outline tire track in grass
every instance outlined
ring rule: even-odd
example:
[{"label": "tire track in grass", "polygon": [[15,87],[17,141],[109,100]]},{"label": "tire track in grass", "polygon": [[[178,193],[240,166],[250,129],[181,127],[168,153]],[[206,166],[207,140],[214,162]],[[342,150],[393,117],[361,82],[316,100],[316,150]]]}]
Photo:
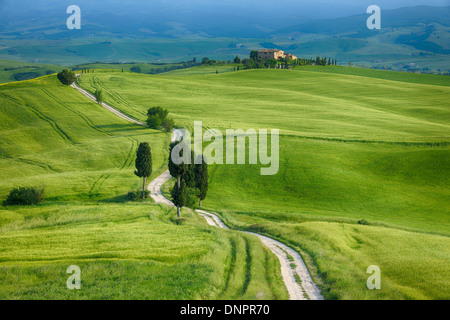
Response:
[{"label": "tire track in grass", "polygon": [[101,174],[99,178],[95,180],[88,193],[88,194],[93,195],[96,193],[98,193],[103,184],[111,175],[112,174]]},{"label": "tire track in grass", "polygon": [[248,239],[247,240],[244,236],[245,246],[246,255],[245,268],[245,277],[242,291],[242,295],[243,295],[247,292],[248,286],[251,280],[251,271],[252,259],[250,249],[250,245]]},{"label": "tire track in grass", "polygon": [[103,134],[105,134],[110,136],[112,135],[108,132],[98,127],[87,117],[80,112],[70,107],[65,103],[63,102],[58,98],[46,89],[42,89],[42,90],[48,97],[52,99],[60,105],[67,109],[78,116],[90,127],[94,130],[95,130]]},{"label": "tire track in grass", "polygon": [[22,102],[15,98],[9,96],[3,93],[0,93],[0,96],[10,101],[23,107],[25,107],[29,110],[36,116],[42,120],[48,123],[52,128],[65,142],[73,145],[75,142],[59,127],[55,121],[50,118],[46,116],[36,108],[31,106],[27,104],[24,106]]},{"label": "tire track in grass", "polygon": [[270,265],[270,259],[269,252],[270,251],[266,250],[264,252],[264,257],[265,277],[267,284],[270,289],[272,293],[272,298],[276,300],[278,300],[277,291],[271,278],[272,278],[272,274],[271,276],[269,270],[273,269],[272,268]]},{"label": "tire track in grass", "polygon": [[74,145],[76,144],[64,130],[62,130],[54,120],[46,116],[42,113],[36,108],[29,105],[27,105],[30,111],[34,113],[37,117],[44,121],[48,123],[52,128],[67,144]]},{"label": "tire track in grass", "polygon": [[[316,300],[323,300],[323,297],[311,277],[300,255],[296,251],[282,243],[269,237],[246,231],[241,232],[253,235],[259,238],[263,244],[265,246],[276,255],[279,260],[281,268],[281,273],[284,283],[289,294],[290,300],[306,300],[304,290],[310,298]],[[170,174],[167,170],[163,175],[150,182],[152,192],[156,192],[157,196],[153,197],[156,203],[163,203],[173,206],[173,203],[162,195],[161,190],[161,186],[171,178]],[[204,218],[209,225],[225,229],[229,229],[217,215],[203,210],[196,210],[196,212]],[[301,280],[302,286],[297,282],[295,274],[292,270],[291,262],[287,259],[285,251],[292,255],[295,261],[296,272]],[[173,134],[172,140],[180,140],[179,132],[175,130]],[[244,289],[246,290],[250,281],[249,277],[247,285],[244,281]],[[251,257],[249,264],[251,268]]]},{"label": "tire track in grass", "polygon": [[126,159],[120,170],[122,170],[129,167],[131,165],[133,158],[134,152],[137,147],[137,140],[132,138],[128,138],[132,143],[130,150],[127,155]]},{"label": "tire track in grass", "polygon": [[104,176],[104,180],[103,178],[99,184],[98,184],[97,188],[97,192],[99,192],[100,188],[102,187],[106,180],[110,178],[111,176],[111,174],[106,174],[108,175]]},{"label": "tire track in grass", "polygon": [[225,277],[225,284],[223,289],[220,295],[222,298],[228,289],[232,274],[233,274],[235,268],[236,260],[236,244],[234,240],[230,238],[230,244],[231,248],[230,257],[230,263],[228,264],[227,273]]},{"label": "tire track in grass", "polygon": [[[118,110],[103,102],[99,104],[109,111],[115,114],[121,118],[127,121],[137,124],[141,126],[146,126],[148,125],[128,116]],[[98,104],[95,97],[92,94],[85,90],[77,86],[75,82],[71,84],[71,88],[72,87],[89,99],[93,101]]]},{"label": "tire track in grass", "polygon": [[59,173],[60,172],[53,168],[49,165],[35,160],[27,159],[19,157],[15,158],[10,156],[2,155],[1,154],[0,158],[2,158],[14,161],[21,162],[32,165],[40,167],[45,170],[49,172],[55,173]]},{"label": "tire track in grass", "polygon": [[[94,83],[98,88],[103,90],[108,94],[116,101],[123,104],[129,108],[134,110],[134,106],[121,96],[118,92],[114,91],[110,91],[106,85],[102,82],[102,80],[97,77],[95,77]],[[144,116],[147,115],[143,112],[137,111],[140,113],[144,115]]]},{"label": "tire track in grass", "polygon": [[3,98],[13,102],[17,104],[22,105],[22,102],[15,98],[3,93],[0,93],[0,97],[4,97]]}]

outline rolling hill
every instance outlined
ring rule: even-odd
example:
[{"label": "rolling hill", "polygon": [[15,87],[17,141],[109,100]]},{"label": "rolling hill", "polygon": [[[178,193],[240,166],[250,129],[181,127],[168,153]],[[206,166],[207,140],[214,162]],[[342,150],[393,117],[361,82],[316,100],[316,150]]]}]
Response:
[{"label": "rolling hill", "polygon": [[[448,77],[420,75],[336,67],[310,67],[298,70],[256,70],[203,75],[154,76],[129,74],[89,74],[83,76],[81,84],[87,90],[101,89],[111,105],[142,120],[150,95],[154,104],[167,107],[181,126],[191,128],[194,120],[202,120],[204,128],[280,128],[280,171],[274,176],[260,176],[259,165],[212,165],[210,171],[210,190],[204,205],[208,210],[219,213],[230,225],[271,235],[296,247],[324,282],[323,287],[326,298],[349,299],[441,299],[449,296],[448,272],[445,267],[449,260],[449,213],[446,203],[449,198],[449,144],[446,99],[449,93]],[[378,264],[385,273],[384,290],[377,292],[365,290],[365,269],[372,264]],[[135,101],[133,105],[126,105],[123,101]]]},{"label": "rolling hill", "polygon": [[59,5],[50,7],[37,18],[33,13],[11,12],[10,17],[0,22],[0,58],[4,59],[67,65],[98,62],[179,62],[206,57],[221,60],[232,60],[236,56],[247,57],[250,51],[267,47],[283,49],[305,58],[324,56],[336,58],[341,65],[353,64],[370,67],[430,73],[450,73],[449,7],[421,6],[396,9],[382,9],[382,30],[367,30],[366,25],[367,15],[364,8],[358,8],[356,15],[344,14],[335,8],[335,14],[328,13],[320,21],[313,4],[307,6],[310,13],[305,13],[305,5],[288,15],[274,15],[271,9],[263,10],[257,6],[248,11],[204,5],[197,11],[183,3],[175,9],[168,2],[155,9],[149,4],[137,14],[131,15],[132,6],[119,13],[116,5],[100,10],[97,4],[87,5],[81,30],[67,30],[60,13],[65,11]]},{"label": "rolling hill", "polygon": [[[146,141],[152,146],[153,164],[153,178],[166,169],[169,134],[128,123],[85,97],[72,88],[61,85],[54,74],[32,80],[0,85],[0,166],[2,173],[0,192],[3,199],[11,188],[20,185],[45,187],[45,203],[30,207],[10,206],[0,207],[0,299],[280,299],[287,299],[288,295],[281,279],[279,261],[256,237],[208,228],[205,222],[190,210],[182,210],[182,219],[177,219],[175,209],[153,204],[151,199],[140,203],[127,202],[125,195],[130,190],[136,190],[142,183],[133,173],[136,148],[139,142]],[[82,269],[82,290],[66,290],[67,267],[74,264]]]}]

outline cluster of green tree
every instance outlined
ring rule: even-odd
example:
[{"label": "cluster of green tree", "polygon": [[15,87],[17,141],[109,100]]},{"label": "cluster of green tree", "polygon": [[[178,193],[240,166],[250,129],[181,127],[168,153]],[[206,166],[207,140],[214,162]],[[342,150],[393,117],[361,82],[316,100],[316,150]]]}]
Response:
[{"label": "cluster of green tree", "polygon": [[204,57],[202,60],[201,64],[204,65],[213,65],[217,64],[217,60],[213,60],[208,58],[209,57]]},{"label": "cluster of green tree", "polygon": [[136,73],[141,73],[141,68],[138,66],[134,66],[130,68],[130,71]]},{"label": "cluster of green tree", "polygon": [[6,71],[10,71],[22,69],[37,69],[40,67],[36,66],[19,66],[17,67],[6,67],[2,70]]},{"label": "cluster of green tree", "polygon": [[[177,206],[177,217],[180,218],[180,208],[184,206],[194,208],[198,199],[200,207],[202,202],[206,197],[208,186],[208,168],[204,158],[199,165],[194,163],[195,156],[193,151],[191,155],[191,164],[187,164],[183,163],[179,164],[174,163],[171,156],[173,148],[180,142],[174,142],[170,144],[169,161],[169,170],[171,175],[177,179],[171,193],[173,203]],[[147,142],[140,143],[136,154],[135,167],[135,175],[143,179],[142,193],[138,192],[144,200],[149,194],[146,188],[146,180],[152,173],[152,161],[151,148]],[[129,192],[127,196],[127,200],[136,200],[138,195],[136,192]]]},{"label": "cluster of green tree", "polygon": [[40,76],[40,74],[36,72],[17,72],[19,73],[14,73],[13,77],[15,81],[19,81],[28,80],[36,78]]},{"label": "cluster of green tree", "polygon": [[173,70],[177,70],[190,68],[196,66],[200,66],[201,64],[196,62],[190,61],[186,62],[183,62],[181,65],[179,64],[166,65],[162,68],[158,68],[152,69],[147,73],[149,74],[158,74],[168,72]]},{"label": "cluster of green tree", "polygon": [[75,73],[67,69],[63,69],[60,73],[57,74],[57,78],[59,79],[61,83],[68,86],[72,84],[75,81],[76,77]]},{"label": "cluster of green tree", "polygon": [[241,63],[241,62],[240,58],[236,56],[238,59],[239,60],[234,59],[234,61],[230,60],[217,60],[209,59],[208,57],[204,57],[202,60],[201,65],[225,65],[235,63]]},{"label": "cluster of green tree", "polygon": [[[182,163],[180,164],[175,164],[172,160],[171,154],[175,146],[181,142],[174,142],[170,144],[169,161],[169,170],[171,175],[177,179],[177,180],[171,192],[172,200],[177,207],[177,217],[180,217],[180,208],[184,206],[186,207],[195,208],[197,200],[199,200],[198,206],[201,206],[202,201],[206,198],[208,187],[208,167],[204,157],[200,164],[195,164],[196,155],[192,152],[191,155],[191,164]],[[182,153],[183,150],[179,151]]]},{"label": "cluster of green tree", "polygon": [[289,58],[270,59],[266,60],[258,57],[258,51],[253,49],[250,53],[250,57],[246,58],[241,61],[240,57],[236,55],[234,62],[237,63],[242,63],[245,69],[254,69],[271,68],[275,68],[278,66],[288,67],[289,66],[317,65],[337,65],[337,59],[316,57],[316,59],[310,58],[311,59],[300,58],[296,60],[293,60]]},{"label": "cluster of green tree", "polygon": [[[95,73],[95,70],[97,69],[81,69],[81,73]],[[73,69],[74,71],[79,69]],[[100,70],[97,70],[97,72],[100,72]],[[123,73],[123,68],[122,71]]]},{"label": "cluster of green tree", "polygon": [[[200,66],[202,64],[197,62],[196,58],[192,59],[194,60],[176,63],[135,63],[137,62],[123,63],[115,62],[106,64],[111,65],[111,69],[106,69],[107,72],[128,72],[128,68],[127,70],[123,68],[120,69],[115,66],[120,65],[125,65],[125,67],[131,64],[131,65],[135,65],[129,68],[130,72],[138,73],[153,74],[157,74],[180,69],[184,69],[196,66]],[[99,62],[90,63],[74,66],[71,71],[79,70],[83,73],[94,73],[95,71],[100,72],[101,68],[96,68],[95,64],[101,64],[103,67],[106,63]],[[148,65],[148,68],[142,68],[143,65]],[[142,69],[151,69],[146,71]],[[89,66],[93,66],[90,69]],[[105,72],[105,69],[102,70]]]},{"label": "cluster of green tree", "polygon": [[3,205],[32,205],[40,203],[43,199],[43,194],[44,190],[42,188],[34,187],[14,187],[8,195],[6,199],[3,203]]},{"label": "cluster of green tree", "polygon": [[147,117],[148,115],[147,121],[146,121],[149,127],[154,129],[158,129],[162,128],[165,132],[171,132],[175,124],[173,119],[172,118],[168,118],[169,111],[161,107],[157,106],[158,107],[153,107],[149,109],[148,108]]},{"label": "cluster of green tree", "polygon": [[318,56],[317,55],[316,59],[310,58],[309,59],[301,58],[294,60],[291,61],[291,65],[297,66],[310,65],[319,65],[323,66],[332,65],[337,65],[337,60],[329,57],[324,57],[322,58]]},{"label": "cluster of green tree", "polygon": [[103,94],[101,90],[96,89],[96,90],[94,94],[94,95],[96,99],[97,103],[101,104],[104,100],[103,99]]}]

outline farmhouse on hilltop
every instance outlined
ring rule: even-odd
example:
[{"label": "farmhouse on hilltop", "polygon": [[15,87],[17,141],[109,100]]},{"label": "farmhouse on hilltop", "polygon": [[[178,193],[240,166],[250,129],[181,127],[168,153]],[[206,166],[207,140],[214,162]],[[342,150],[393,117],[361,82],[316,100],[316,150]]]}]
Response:
[{"label": "farmhouse on hilltop", "polygon": [[273,59],[278,60],[281,58],[288,58],[292,60],[297,60],[296,56],[292,54],[286,53],[284,51],[276,49],[264,49],[258,51],[258,58],[260,58],[264,60],[268,60]]}]

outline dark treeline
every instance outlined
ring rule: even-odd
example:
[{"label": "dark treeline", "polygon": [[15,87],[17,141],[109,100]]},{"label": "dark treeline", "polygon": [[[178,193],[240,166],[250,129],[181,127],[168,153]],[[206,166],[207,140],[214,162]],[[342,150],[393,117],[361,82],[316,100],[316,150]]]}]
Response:
[{"label": "dark treeline", "polygon": [[[290,68],[295,66],[314,65],[324,66],[331,65],[337,65],[337,60],[333,58],[329,57],[321,57],[317,56],[316,58],[298,58],[297,60],[293,60],[289,58],[270,59],[266,60],[258,57],[258,51],[252,50],[250,54],[250,57],[242,60],[242,64],[244,65],[245,69],[251,69],[274,68]],[[237,56],[235,61],[241,59]]]},{"label": "dark treeline", "polygon": [[[198,63],[195,58],[190,61],[181,62],[177,63],[131,63],[106,63],[108,64],[117,66],[118,65],[122,65],[126,66],[133,65],[127,69],[123,68],[121,69],[117,68],[112,68],[107,71],[112,72],[113,69],[117,72],[130,72],[150,74],[157,74],[166,72],[174,70],[184,69],[202,65],[202,63]],[[86,64],[74,66],[71,70],[78,70],[84,73],[95,73],[95,70],[106,70],[103,68],[90,68],[88,67],[97,64],[95,63],[89,63],[91,64]],[[144,70],[141,67],[144,65],[154,66],[156,67],[149,70]]]}]

